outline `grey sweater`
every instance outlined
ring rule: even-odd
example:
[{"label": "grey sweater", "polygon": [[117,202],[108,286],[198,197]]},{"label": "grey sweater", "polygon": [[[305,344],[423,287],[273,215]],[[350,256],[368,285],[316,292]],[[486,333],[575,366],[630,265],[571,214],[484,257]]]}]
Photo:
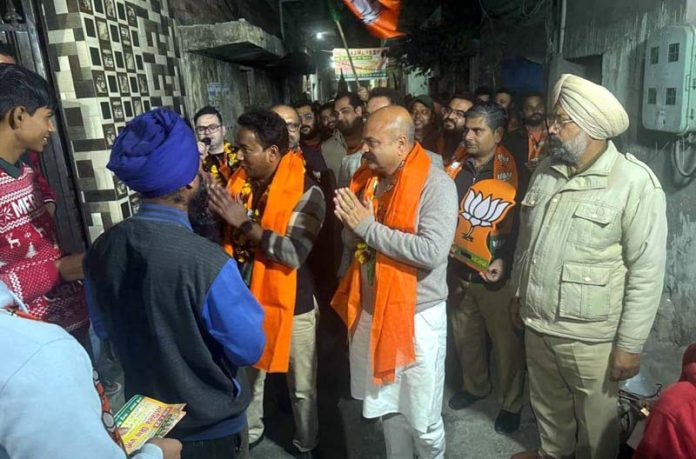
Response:
[{"label": "grey sweater", "polygon": [[[416,226],[417,230],[416,234],[405,233],[388,227],[375,221],[373,217],[366,219],[354,231],[344,230],[344,238],[345,246],[344,259],[351,257],[358,242],[362,240],[377,251],[394,259],[417,268],[417,287],[416,312],[420,312],[446,300],[448,293],[446,278],[448,256],[456,228],[458,205],[457,191],[454,183],[441,167],[431,166],[430,171],[425,183],[418,208]],[[363,306],[371,313],[373,300],[369,299]],[[367,284],[363,271],[363,286]],[[364,288],[363,293],[369,293]]]}]

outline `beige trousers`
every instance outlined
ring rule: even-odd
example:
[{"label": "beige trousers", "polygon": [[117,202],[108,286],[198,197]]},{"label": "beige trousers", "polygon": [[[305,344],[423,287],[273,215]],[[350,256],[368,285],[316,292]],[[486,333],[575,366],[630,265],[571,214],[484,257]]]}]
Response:
[{"label": "beige trousers", "polygon": [[512,292],[507,284],[498,290],[490,290],[483,284],[456,279],[450,279],[449,316],[452,333],[452,340],[462,371],[462,389],[476,396],[484,397],[491,392],[490,372],[486,344],[486,333],[490,337],[497,369],[499,390],[498,399],[501,409],[515,413],[520,413],[523,403],[525,368],[524,345],[523,333],[513,326],[509,309]]},{"label": "beige trousers", "polygon": [[[316,391],[317,354],[316,349],[316,309],[310,312],[294,316],[289,365],[287,376],[288,387],[295,424],[295,431],[293,443],[300,451],[310,451],[318,445],[318,417]],[[266,372],[253,368],[248,368],[247,373],[253,392],[252,401],[247,411],[249,430],[249,443],[253,443],[262,436],[264,431],[263,416],[263,404]]]},{"label": "beige trousers", "polygon": [[532,407],[536,415],[541,443],[541,453],[554,458],[597,459],[616,459],[619,447],[619,429],[617,409],[618,383],[609,379],[609,361],[613,343],[585,343],[574,340],[541,334],[527,328],[525,337],[531,401]]}]

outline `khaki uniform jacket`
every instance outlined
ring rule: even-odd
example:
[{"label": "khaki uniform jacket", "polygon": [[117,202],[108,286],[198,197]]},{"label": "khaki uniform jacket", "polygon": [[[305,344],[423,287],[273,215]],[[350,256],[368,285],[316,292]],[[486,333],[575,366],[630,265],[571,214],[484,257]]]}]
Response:
[{"label": "khaki uniform jacket", "polygon": [[568,166],[548,158],[540,163],[531,180],[529,189],[521,203],[520,230],[512,276],[513,286],[521,300],[521,316],[526,326],[540,333],[589,342],[613,342],[624,351],[640,353],[651,328],[661,297],[665,266],[667,229],[665,195],[658,180],[647,166],[629,154],[620,154],[610,140],[606,151],[586,170],[571,177]]}]

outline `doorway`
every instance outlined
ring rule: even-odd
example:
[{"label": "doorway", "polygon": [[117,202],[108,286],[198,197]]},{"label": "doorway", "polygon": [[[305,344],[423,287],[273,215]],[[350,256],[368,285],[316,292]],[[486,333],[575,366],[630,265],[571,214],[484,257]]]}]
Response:
[{"label": "doorway", "polygon": [[[42,172],[56,194],[56,232],[59,245],[65,254],[84,251],[86,247],[86,222],[79,197],[73,159],[66,142],[66,129],[60,111],[56,111],[55,118],[56,133],[52,135],[46,148],[40,156]],[[52,87],[56,88],[52,78],[52,73],[47,64],[46,51],[46,38],[43,25],[38,19],[37,11],[41,11],[38,0],[9,0],[0,3],[0,22],[0,41],[8,45],[14,51],[18,64],[39,74],[48,80]]]}]

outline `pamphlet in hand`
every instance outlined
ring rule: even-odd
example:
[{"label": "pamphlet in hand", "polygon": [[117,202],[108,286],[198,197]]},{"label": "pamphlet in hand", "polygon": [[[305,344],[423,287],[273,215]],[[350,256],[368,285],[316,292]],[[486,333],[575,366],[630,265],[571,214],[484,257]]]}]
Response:
[{"label": "pamphlet in hand", "polygon": [[145,443],[153,438],[162,438],[187,414],[184,410],[186,404],[167,404],[151,398],[140,395],[135,395],[116,413],[115,420],[123,440],[126,452],[129,455],[141,448]]}]

